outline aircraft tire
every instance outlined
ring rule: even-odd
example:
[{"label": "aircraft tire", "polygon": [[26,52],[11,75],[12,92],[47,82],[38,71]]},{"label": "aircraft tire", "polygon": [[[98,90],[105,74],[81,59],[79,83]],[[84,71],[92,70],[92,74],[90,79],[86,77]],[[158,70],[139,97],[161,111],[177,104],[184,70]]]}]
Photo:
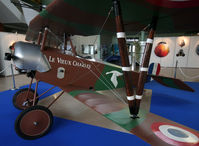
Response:
[{"label": "aircraft tire", "polygon": [[[14,107],[20,110],[23,110],[32,106],[33,104],[33,102],[28,102],[25,104],[27,105],[23,105],[24,102],[27,101],[26,96],[27,92],[28,92],[28,88],[23,88],[25,89],[22,89],[16,92],[13,97],[13,103]],[[32,89],[30,89],[28,99],[33,99],[34,97],[34,90]],[[36,99],[35,105],[37,104],[39,99]],[[38,94],[35,95],[38,96]]]},{"label": "aircraft tire", "polygon": [[19,136],[24,139],[28,139],[30,140],[39,138],[43,136],[48,133],[52,126],[53,122],[53,115],[51,111],[47,108],[43,106],[36,105],[28,108],[21,112],[19,116],[17,118],[15,122],[15,130],[18,136]]}]

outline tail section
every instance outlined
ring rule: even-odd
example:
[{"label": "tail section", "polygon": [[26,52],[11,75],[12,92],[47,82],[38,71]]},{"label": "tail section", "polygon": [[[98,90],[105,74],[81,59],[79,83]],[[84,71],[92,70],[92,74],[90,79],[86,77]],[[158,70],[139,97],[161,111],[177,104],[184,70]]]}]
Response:
[{"label": "tail section", "polygon": [[151,75],[152,78],[159,83],[165,86],[178,89],[184,90],[192,92],[194,92],[194,90],[190,87],[187,85],[182,81],[178,79],[172,78],[161,76],[157,76]]}]

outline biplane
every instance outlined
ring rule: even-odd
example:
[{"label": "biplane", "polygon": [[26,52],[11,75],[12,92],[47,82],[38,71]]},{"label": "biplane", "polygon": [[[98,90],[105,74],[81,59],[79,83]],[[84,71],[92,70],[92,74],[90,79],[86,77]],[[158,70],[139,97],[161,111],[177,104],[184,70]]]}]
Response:
[{"label": "biplane", "polygon": [[[144,98],[144,85],[146,80],[155,31],[158,35],[167,34],[173,35],[190,34],[195,33],[199,31],[199,22],[198,18],[199,10],[199,2],[196,0],[120,0],[107,1],[97,0],[93,1],[89,0],[56,0],[52,1],[50,0],[49,5],[37,16],[31,21],[26,37],[26,41],[32,41],[37,43],[17,42],[12,46],[13,50],[12,54],[6,54],[6,59],[12,59],[17,69],[22,72],[26,72],[31,79],[29,88],[23,89],[17,92],[13,98],[13,103],[16,108],[23,110],[16,120],[15,125],[16,134],[25,139],[36,139],[48,133],[53,123],[53,115],[49,109],[64,92],[68,93],[76,99],[83,103],[125,129],[141,138],[145,141],[153,145],[199,145],[199,134],[194,130],[149,112],[149,106],[140,107],[141,100]],[[116,32],[121,59],[122,66],[119,66],[104,62],[81,57],[77,53],[75,47],[70,39],[70,35],[95,35],[102,31],[109,34]],[[133,71],[130,66],[126,44],[126,34],[135,34],[141,30],[148,32],[142,63],[139,72]],[[194,90],[181,81],[177,79],[160,76],[152,76],[152,78],[161,84],[174,88],[185,90],[192,93]],[[40,96],[57,86],[63,89],[57,98],[46,107],[37,105]],[[37,96],[38,85],[40,81],[46,82],[55,85],[42,94]],[[53,33],[55,37],[64,36],[65,41],[63,49],[58,49],[60,43],[49,37],[49,33]],[[118,97],[117,88],[125,88],[126,94],[125,98]],[[99,93],[102,90],[109,90],[116,96],[108,97]],[[67,39],[70,41],[72,50],[70,54],[66,52]],[[35,90],[31,89],[33,79],[36,79],[36,86]],[[103,25],[103,30],[99,27]],[[108,14],[109,18],[105,16]]]}]

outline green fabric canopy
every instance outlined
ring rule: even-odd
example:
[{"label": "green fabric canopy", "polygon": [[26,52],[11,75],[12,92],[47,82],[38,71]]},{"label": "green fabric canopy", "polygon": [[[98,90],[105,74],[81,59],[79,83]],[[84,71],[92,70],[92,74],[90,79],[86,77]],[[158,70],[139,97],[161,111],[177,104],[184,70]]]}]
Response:
[{"label": "green fabric canopy", "polygon": [[[199,1],[195,0],[183,1],[177,0],[170,1],[172,0],[120,0],[121,4],[122,14],[124,22],[125,31],[129,34],[133,35],[138,33],[150,23],[154,13],[158,13],[159,18],[157,28],[157,34],[168,34],[169,36],[184,35],[196,34],[199,30]],[[94,35],[98,34],[112,6],[112,0],[50,0],[44,0],[42,3],[49,4],[47,8],[31,21],[27,34],[27,40],[33,40],[37,38],[38,32],[46,26],[50,29],[55,33],[62,36],[64,32],[75,35]],[[115,21],[113,11],[103,29],[103,33],[115,33]]]}]

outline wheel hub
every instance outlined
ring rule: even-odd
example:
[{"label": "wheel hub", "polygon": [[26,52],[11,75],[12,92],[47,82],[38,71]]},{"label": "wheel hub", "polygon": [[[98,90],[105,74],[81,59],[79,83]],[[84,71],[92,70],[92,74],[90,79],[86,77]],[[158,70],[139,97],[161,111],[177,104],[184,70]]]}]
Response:
[{"label": "wheel hub", "polygon": [[28,105],[28,101],[24,101],[26,102],[23,102],[22,106],[27,106]]},{"label": "wheel hub", "polygon": [[37,126],[39,123],[34,121],[33,124],[33,125]]}]

